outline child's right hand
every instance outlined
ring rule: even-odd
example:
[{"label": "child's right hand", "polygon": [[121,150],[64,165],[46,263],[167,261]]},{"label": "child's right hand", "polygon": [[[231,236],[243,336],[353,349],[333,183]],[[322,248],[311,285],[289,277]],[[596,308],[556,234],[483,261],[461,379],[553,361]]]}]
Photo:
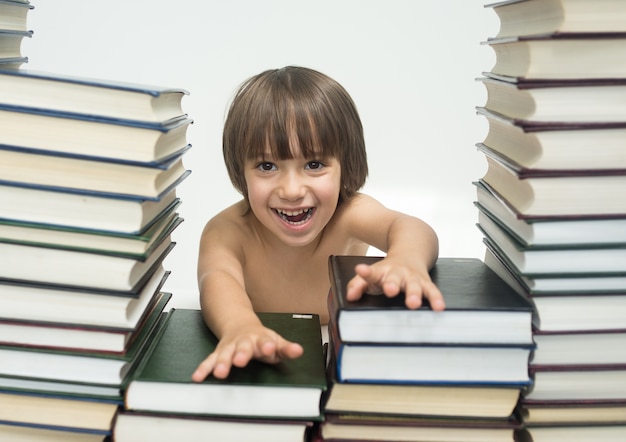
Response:
[{"label": "child's right hand", "polygon": [[268,328],[257,325],[238,330],[234,333],[222,336],[215,350],[203,361],[198,366],[192,376],[192,381],[201,382],[208,376],[212,374],[217,378],[223,379],[227,377],[230,372],[232,366],[244,367],[253,359],[272,364],[277,363],[283,359],[293,359],[299,357],[304,353],[301,345],[284,339],[276,332]]}]

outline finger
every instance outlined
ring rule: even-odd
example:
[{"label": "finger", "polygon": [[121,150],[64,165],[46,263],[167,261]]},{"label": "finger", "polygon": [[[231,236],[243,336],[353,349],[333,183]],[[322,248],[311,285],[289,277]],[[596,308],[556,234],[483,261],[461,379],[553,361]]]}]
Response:
[{"label": "finger", "polygon": [[431,282],[423,283],[423,295],[429,302],[432,309],[436,311],[441,311],[445,309],[445,301],[443,295],[440,290],[435,284]]},{"label": "finger", "polygon": [[367,292],[368,286],[367,281],[363,279],[360,275],[356,275],[348,282],[347,287],[346,294],[346,298],[351,301],[358,300],[363,294]]},{"label": "finger", "polygon": [[235,351],[232,357],[232,365],[239,367],[245,367],[250,361],[254,357],[255,353],[254,344],[248,340],[244,340],[238,343]]},{"label": "finger", "polygon": [[416,309],[422,306],[423,287],[418,279],[413,279],[406,282],[405,293],[405,304],[407,308],[412,309]]},{"label": "finger", "polygon": [[304,349],[300,344],[292,342],[286,341],[285,340],[284,345],[279,346],[278,351],[281,358],[286,359],[294,359],[300,357],[304,353]]},{"label": "finger", "polygon": [[214,369],[217,356],[215,353],[213,353],[210,355],[200,363],[192,375],[192,380],[195,382],[202,382]]}]

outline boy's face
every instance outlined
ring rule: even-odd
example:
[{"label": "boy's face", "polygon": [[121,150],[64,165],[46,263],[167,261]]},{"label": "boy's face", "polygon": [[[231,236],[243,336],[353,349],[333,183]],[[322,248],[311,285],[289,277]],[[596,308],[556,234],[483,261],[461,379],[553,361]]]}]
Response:
[{"label": "boy's face", "polygon": [[294,246],[302,246],[312,243],[320,234],[332,217],[337,207],[340,192],[341,170],[339,161],[335,158],[304,158],[300,152],[291,159],[280,160],[268,153],[262,157],[245,162],[245,176],[250,207],[253,213],[266,229],[284,244]]}]

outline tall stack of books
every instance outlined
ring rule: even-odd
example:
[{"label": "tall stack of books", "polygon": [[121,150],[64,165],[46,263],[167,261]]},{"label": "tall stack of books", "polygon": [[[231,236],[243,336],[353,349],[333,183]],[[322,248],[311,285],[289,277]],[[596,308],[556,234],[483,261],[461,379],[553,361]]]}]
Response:
[{"label": "tall stack of books", "polygon": [[289,340],[300,343],[305,351],[300,358],[282,361],[275,365],[252,361],[244,368],[233,367],[225,380],[210,376],[203,382],[192,382],[191,377],[196,368],[216,347],[218,341],[205,324],[200,310],[171,309],[160,334],[135,373],[126,391],[124,411],[118,415],[114,428],[115,442],[137,441],[168,442],[175,440],[189,442],[211,440],[226,442],[252,441],[283,442],[303,442],[309,438],[313,424],[321,419],[320,399],[327,386],[319,316],[299,313],[257,313],[262,322]]},{"label": "tall stack of books", "polygon": [[175,245],[170,235],[181,222],[176,187],[189,173],[181,161],[189,146],[186,133],[191,120],[181,109],[185,90],[160,88],[17,69],[0,70],[0,306],[0,440],[102,440],[112,433],[113,421],[123,401],[123,391],[131,374],[152,340],[171,294],[161,291],[169,273],[162,262]]},{"label": "tall stack of books", "polygon": [[431,273],[432,279],[442,291],[446,302],[446,311],[435,312],[426,305],[416,310],[406,309],[403,295],[392,298],[381,295],[365,294],[359,301],[346,301],[346,284],[355,274],[355,266],[360,263],[371,264],[382,258],[367,256],[331,256],[329,262],[331,285],[329,296],[329,389],[324,405],[324,419],[319,428],[319,440],[434,441],[484,441],[511,440],[519,422],[513,412],[522,390],[529,385],[528,362],[533,349],[532,334],[532,305],[478,259],[439,258]]},{"label": "tall stack of books", "polygon": [[27,57],[23,56],[22,51],[22,42],[24,38],[32,38],[33,32],[27,28],[27,20],[29,11],[34,8],[28,0],[0,0],[0,69],[14,69],[18,68],[28,61]]},{"label": "tall stack of books", "polygon": [[485,262],[535,305],[537,313],[534,336],[537,347],[529,367],[534,380],[532,389],[521,399],[520,408],[524,429],[520,436],[536,440],[626,440],[626,242],[626,66],[626,4],[620,1],[504,1],[488,5],[500,18],[499,34],[485,42],[495,51],[496,63],[481,79],[487,91],[487,101],[477,112],[488,120],[489,128],[486,138],[477,148],[485,154],[489,168],[477,184],[478,225],[483,233],[487,251]]}]

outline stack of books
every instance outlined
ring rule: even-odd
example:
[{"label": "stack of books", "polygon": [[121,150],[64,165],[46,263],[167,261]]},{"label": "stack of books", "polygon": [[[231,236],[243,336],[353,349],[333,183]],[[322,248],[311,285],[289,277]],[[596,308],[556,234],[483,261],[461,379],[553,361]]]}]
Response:
[{"label": "stack of books", "polygon": [[34,8],[28,0],[0,0],[0,69],[17,69],[27,62],[28,58],[22,55],[22,42],[24,38],[32,38],[33,32],[27,28],[27,20],[29,11]]},{"label": "stack of books", "polygon": [[515,291],[481,261],[477,259],[440,258],[431,271],[431,277],[441,290],[446,301],[446,310],[436,313],[427,305],[415,310],[406,309],[403,295],[391,298],[381,295],[365,294],[359,301],[346,301],[346,284],[355,274],[355,266],[360,263],[371,264],[382,258],[369,256],[331,256],[329,260],[331,287],[329,294],[329,388],[324,405],[324,419],[319,428],[319,440],[436,441],[472,441],[511,440],[519,423],[513,412],[522,390],[529,385],[528,361],[533,350],[532,331],[533,308],[529,301]]},{"label": "stack of books", "polygon": [[272,313],[257,313],[262,322],[289,340],[300,343],[305,351],[300,358],[282,361],[275,365],[252,361],[244,368],[233,367],[227,379],[220,379],[210,376],[203,382],[192,382],[191,377],[196,368],[216,347],[218,340],[207,327],[199,310],[173,308],[167,314],[165,323],[146,356],[136,371],[126,391],[124,411],[118,414],[113,433],[115,442],[138,441],[164,441],[180,440],[187,442],[211,440],[232,441],[302,442],[309,439],[313,427],[322,417],[320,402],[326,387],[325,363],[319,316],[310,314]]},{"label": "stack of books", "polygon": [[19,69],[0,70],[0,306],[0,440],[102,440],[111,435],[114,418],[123,402],[123,390],[154,335],[171,294],[162,290],[169,273],[162,262],[174,246],[171,234],[181,223],[176,187],[188,174],[181,161],[189,146],[186,132],[191,120],[181,109],[185,90],[152,87]]},{"label": "stack of books", "polygon": [[489,5],[500,19],[499,34],[485,42],[495,51],[496,63],[481,79],[487,91],[486,103],[477,112],[488,120],[488,133],[478,148],[486,157],[489,168],[477,184],[478,225],[484,236],[487,251],[485,262],[535,305],[537,313],[534,336],[537,347],[529,367],[534,381],[532,389],[523,396],[520,406],[525,437],[535,440],[626,440],[626,228],[626,30],[626,3],[613,1],[505,1]]}]

